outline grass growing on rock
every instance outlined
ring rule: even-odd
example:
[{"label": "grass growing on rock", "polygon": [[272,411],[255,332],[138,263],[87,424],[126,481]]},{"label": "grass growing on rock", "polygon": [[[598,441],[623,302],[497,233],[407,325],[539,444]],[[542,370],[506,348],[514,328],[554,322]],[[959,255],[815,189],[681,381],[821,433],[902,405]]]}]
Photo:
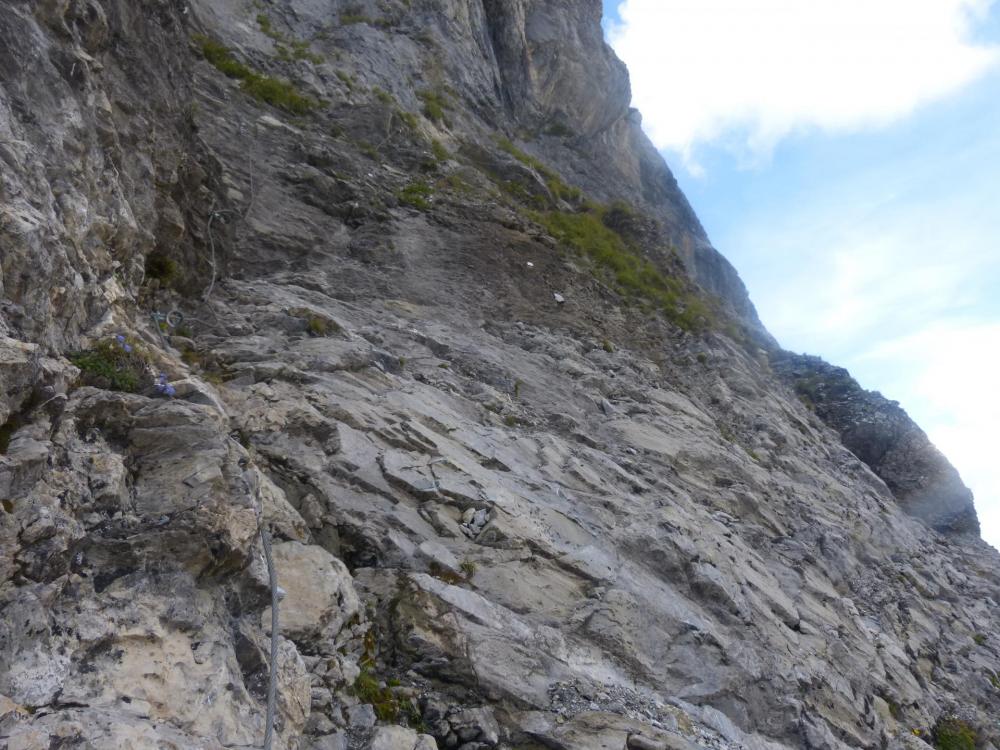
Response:
[{"label": "grass growing on rock", "polygon": [[145,266],[145,279],[147,282],[156,281],[162,286],[169,286],[179,277],[179,267],[176,261],[163,254],[155,251],[146,257]]},{"label": "grass growing on rock", "polygon": [[382,687],[376,676],[372,673],[369,665],[363,663],[360,673],[356,679],[353,686],[355,694],[361,702],[371,704],[378,719],[385,722],[394,722],[400,713],[400,705],[389,687]]},{"label": "grass growing on rock", "polygon": [[932,731],[934,746],[940,750],[976,750],[977,744],[977,735],[974,729],[966,722],[957,718],[945,718],[939,720],[935,725]]},{"label": "grass growing on rock", "polygon": [[85,384],[116,391],[135,392],[152,381],[148,356],[138,343],[124,337],[113,337],[100,340],[92,349],[78,352],[69,356],[70,361],[81,370],[80,380]]},{"label": "grass growing on rock", "polygon": [[397,108],[395,113],[408,129],[412,131],[417,129],[418,123],[416,115],[400,108]]},{"label": "grass growing on rock", "polygon": [[336,331],[335,324],[323,317],[314,315],[309,318],[307,322],[307,327],[310,334],[316,337],[324,337]]},{"label": "grass growing on rock", "polygon": [[306,60],[318,65],[324,61],[322,56],[312,52],[308,41],[293,39],[275,29],[269,16],[265,13],[258,13],[256,19],[259,27],[263,33],[274,41],[278,59],[283,61]]},{"label": "grass growing on rock", "polygon": [[268,76],[256,71],[237,60],[229,49],[217,41],[205,36],[196,36],[195,41],[199,45],[203,58],[228,77],[239,80],[244,91],[258,100],[295,115],[305,115],[317,108],[320,104],[315,100],[298,92],[290,82]]},{"label": "grass growing on rock", "polygon": [[433,193],[432,188],[423,182],[417,181],[409,184],[403,188],[397,193],[397,197],[401,203],[422,210],[428,210],[431,206],[430,199]]},{"label": "grass growing on rock", "polygon": [[431,151],[435,159],[439,162],[445,162],[450,158],[450,154],[441,142],[436,139],[431,139]]},{"label": "grass growing on rock", "polygon": [[347,7],[340,13],[339,17],[341,25],[346,26],[360,23],[373,24],[372,19],[364,13],[362,8],[357,5],[352,5]]},{"label": "grass growing on rock", "polygon": [[575,137],[576,134],[573,130],[563,123],[559,122],[553,122],[546,126],[542,131],[544,135],[566,138]]},{"label": "grass growing on rock", "polygon": [[399,681],[391,678],[383,680],[378,677],[376,670],[377,635],[373,627],[364,636],[363,653],[359,663],[360,671],[351,688],[355,696],[363,703],[371,704],[378,719],[384,722],[395,723],[405,723],[421,731],[425,729],[420,713],[411,700],[399,697],[391,688],[400,686]]},{"label": "grass growing on rock", "polygon": [[520,149],[507,138],[500,135],[496,141],[501,150],[508,154],[524,165],[532,169],[542,176],[549,190],[556,199],[574,203],[579,203],[583,198],[583,192],[578,188],[567,184],[555,171],[539,160]]},{"label": "grass growing on rock", "polygon": [[699,330],[710,318],[709,308],[679,279],[665,274],[624,240],[619,234],[605,225],[602,220],[605,209],[599,207],[577,212],[550,211],[546,212],[532,212],[531,217],[560,243],[591,259],[595,264],[611,273],[620,289],[626,296],[640,298],[653,304],[664,312],[669,319],[685,330]]},{"label": "grass growing on rock", "polygon": [[435,123],[441,123],[448,124],[446,117],[445,112],[450,106],[445,94],[441,91],[429,89],[419,91],[417,95],[423,103],[423,113],[430,120]]},{"label": "grass growing on rock", "polygon": [[482,166],[501,190],[523,205],[533,207],[525,213],[562,245],[588,258],[598,267],[612,276],[620,292],[628,299],[659,309],[670,321],[686,331],[699,331],[724,322],[717,311],[683,279],[665,272],[644,256],[632,239],[632,229],[642,217],[621,200],[606,206],[589,201],[578,187],[569,185],[549,166],[519,148],[507,137],[497,136],[495,141],[499,149],[541,176],[554,202],[541,194],[533,193],[523,182],[502,179],[487,165]]},{"label": "grass growing on rock", "polygon": [[339,69],[336,73],[337,78],[346,85],[349,91],[353,91],[356,86],[356,81],[352,75]]}]

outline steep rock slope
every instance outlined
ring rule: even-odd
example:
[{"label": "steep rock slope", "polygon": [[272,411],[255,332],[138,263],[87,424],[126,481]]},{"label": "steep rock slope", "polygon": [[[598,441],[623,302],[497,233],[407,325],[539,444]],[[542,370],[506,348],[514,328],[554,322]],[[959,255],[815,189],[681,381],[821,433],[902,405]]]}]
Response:
[{"label": "steep rock slope", "polygon": [[842,368],[832,366],[816,357],[798,356],[783,352],[772,359],[775,369],[816,412],[824,422],[835,429],[846,446],[884,480],[897,499],[910,514],[923,519],[941,532],[979,534],[980,529],[971,491],[964,485],[958,473],[899,405],[876,392],[867,392]]},{"label": "steep rock slope", "polygon": [[985,749],[1000,743],[999,558],[974,535],[939,533],[921,521],[879,464],[846,449],[838,410],[804,404],[770,363],[784,358],[761,328],[736,273],[714,249],[628,107],[627,73],[601,41],[598,2],[525,0],[371,2],[52,0],[8,3],[0,13],[0,244],[0,397],[0,736],[9,748],[102,747],[222,748],[259,746],[264,735],[271,595],[256,529],[270,529],[281,588],[276,748],[918,747],[969,734]]}]

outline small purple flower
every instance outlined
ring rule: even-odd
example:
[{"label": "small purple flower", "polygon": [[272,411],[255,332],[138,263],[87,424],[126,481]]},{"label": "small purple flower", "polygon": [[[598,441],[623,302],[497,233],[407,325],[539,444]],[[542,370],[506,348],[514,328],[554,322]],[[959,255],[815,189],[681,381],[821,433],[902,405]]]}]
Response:
[{"label": "small purple flower", "polygon": [[175,387],[168,382],[166,374],[160,373],[154,385],[155,391],[168,397],[172,397],[177,394]]},{"label": "small purple flower", "polygon": [[116,339],[117,343],[121,346],[126,353],[131,353],[133,348],[127,341],[125,336],[121,334],[117,334]]}]

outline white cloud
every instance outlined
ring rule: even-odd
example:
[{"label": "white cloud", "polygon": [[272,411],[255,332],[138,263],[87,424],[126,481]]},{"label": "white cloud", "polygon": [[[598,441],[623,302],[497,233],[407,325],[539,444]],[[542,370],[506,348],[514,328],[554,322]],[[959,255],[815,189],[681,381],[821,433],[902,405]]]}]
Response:
[{"label": "white cloud", "polygon": [[634,103],[644,114],[645,127],[656,146],[680,151],[690,161],[695,144],[721,140],[754,158],[767,153],[783,137],[802,128],[848,131],[892,121],[971,82],[1000,61],[1000,47],[980,45],[969,40],[977,20],[986,18],[993,0],[727,0],[624,0],[619,8],[622,23],[610,25],[609,40],[631,71]]}]

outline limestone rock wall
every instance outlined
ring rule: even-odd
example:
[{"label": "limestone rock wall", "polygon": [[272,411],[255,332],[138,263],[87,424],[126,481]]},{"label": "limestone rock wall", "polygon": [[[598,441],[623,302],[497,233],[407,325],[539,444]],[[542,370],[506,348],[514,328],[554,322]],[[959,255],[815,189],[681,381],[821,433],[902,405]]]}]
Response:
[{"label": "limestone rock wall", "polygon": [[[511,748],[921,748],[950,726],[973,732],[984,750],[1000,744],[999,557],[974,535],[942,534],[916,517],[898,485],[798,398],[765,349],[773,348],[733,270],[715,251],[628,107],[625,71],[600,41],[598,2],[243,0],[6,2],[0,22],[0,747],[257,748],[264,738],[271,597],[257,529],[270,530],[280,587],[275,748],[405,750]],[[628,286],[627,269],[640,270],[660,299]],[[611,258],[585,243],[603,237]]]}]

